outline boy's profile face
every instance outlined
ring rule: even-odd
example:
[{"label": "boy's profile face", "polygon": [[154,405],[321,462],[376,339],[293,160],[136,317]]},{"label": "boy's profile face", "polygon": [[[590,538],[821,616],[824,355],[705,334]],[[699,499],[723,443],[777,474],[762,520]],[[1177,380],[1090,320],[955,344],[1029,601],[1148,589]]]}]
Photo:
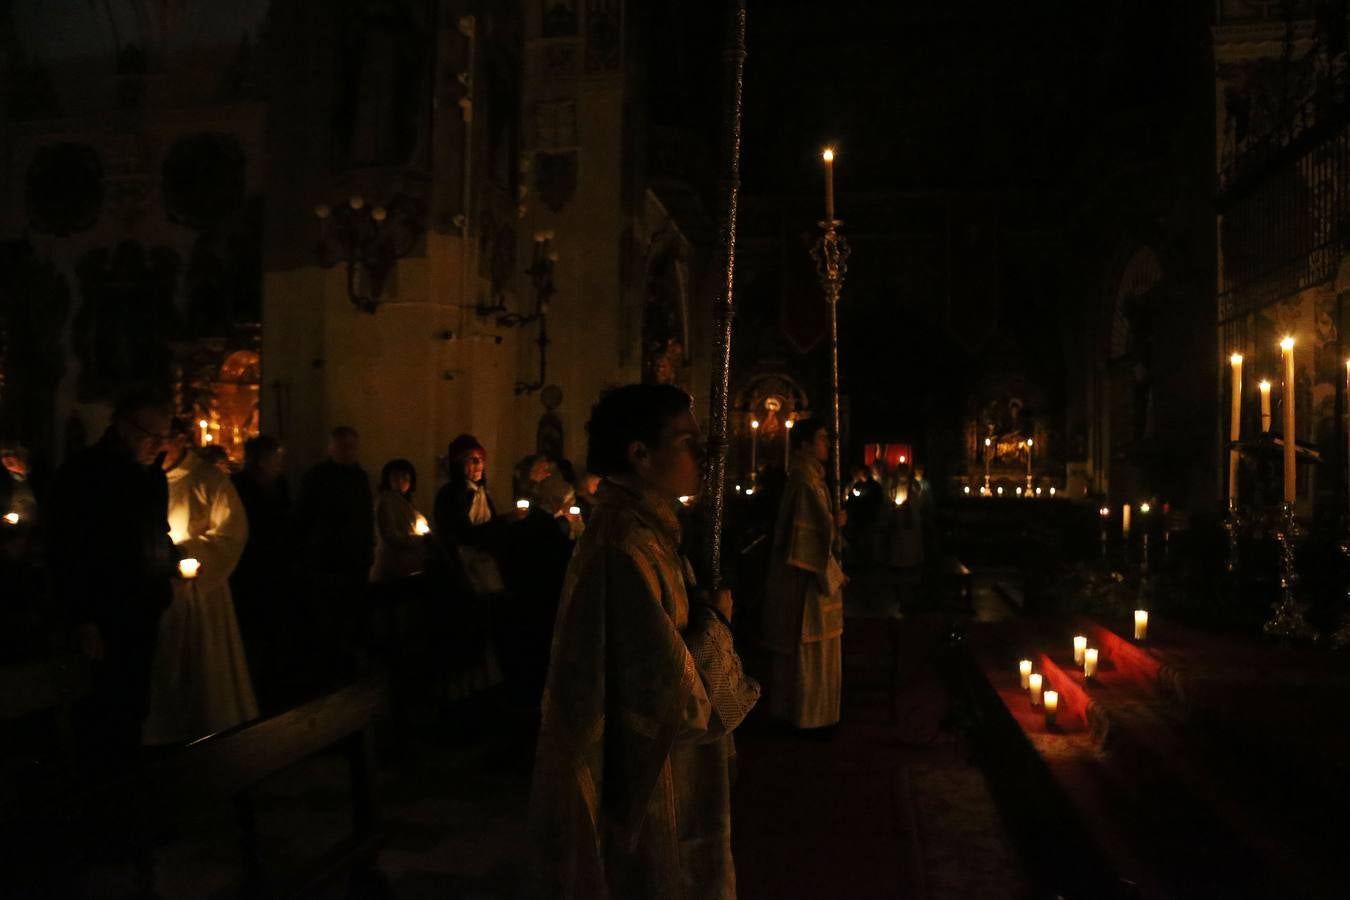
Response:
[{"label": "boy's profile face", "polygon": [[702,482],[702,468],[705,456],[701,431],[691,411],[685,410],[667,420],[660,433],[657,443],[653,448],[641,443],[635,443],[630,447],[629,456],[634,472],[643,482],[674,501],[682,496],[694,496],[700,491]]}]

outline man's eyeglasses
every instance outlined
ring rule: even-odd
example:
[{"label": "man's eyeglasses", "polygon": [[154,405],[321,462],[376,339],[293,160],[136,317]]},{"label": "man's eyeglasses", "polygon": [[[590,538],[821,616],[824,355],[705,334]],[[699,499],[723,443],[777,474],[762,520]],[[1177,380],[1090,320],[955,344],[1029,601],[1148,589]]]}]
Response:
[{"label": "man's eyeglasses", "polygon": [[133,419],[130,418],[123,420],[128,424],[136,431],[146,438],[162,443],[174,438],[173,432],[160,433],[149,430],[143,427]]}]

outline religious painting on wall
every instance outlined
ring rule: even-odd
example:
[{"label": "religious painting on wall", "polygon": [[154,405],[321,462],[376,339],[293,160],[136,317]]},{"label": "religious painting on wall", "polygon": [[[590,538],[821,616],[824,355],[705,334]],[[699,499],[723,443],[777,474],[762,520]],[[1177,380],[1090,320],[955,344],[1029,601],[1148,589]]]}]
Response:
[{"label": "religious painting on wall", "polygon": [[125,386],[138,383],[166,385],[169,381],[171,356],[169,341],[177,333],[179,316],[174,301],[181,264],[179,256],[167,247],[147,247],[135,241],[125,241],[112,248],[99,248],[85,253],[74,267],[80,288],[81,301],[73,323],[74,346],[80,365],[79,396],[82,401],[107,400]]},{"label": "religious painting on wall", "polygon": [[585,67],[587,75],[598,75],[616,73],[622,69],[622,12],[623,0],[586,0],[585,30],[586,34]]},{"label": "religious painting on wall", "polygon": [[644,349],[643,378],[649,382],[675,384],[685,387],[688,376],[686,355],[688,338],[687,303],[685,275],[678,248],[672,247],[658,253],[648,267],[642,330],[642,345]]},{"label": "religious painting on wall", "polygon": [[56,143],[38,148],[30,162],[25,181],[25,202],[28,226],[37,232],[62,237],[86,231],[97,223],[103,202],[104,188],[104,173],[99,154],[89,145],[72,143]]}]

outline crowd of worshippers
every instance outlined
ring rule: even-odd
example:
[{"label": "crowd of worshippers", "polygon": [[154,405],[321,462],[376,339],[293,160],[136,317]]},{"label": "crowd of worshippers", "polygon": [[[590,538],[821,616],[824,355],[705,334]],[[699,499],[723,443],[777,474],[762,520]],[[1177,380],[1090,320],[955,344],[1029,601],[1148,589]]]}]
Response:
[{"label": "crowd of worshippers", "polygon": [[[844,572],[875,563],[877,523],[899,507],[866,469],[856,473],[847,510],[835,502],[824,470],[831,448],[824,422],[804,418],[790,434],[795,448],[785,472],[757,473],[755,492],[734,492],[727,511],[720,585],[700,564],[706,518],[696,515],[707,457],[690,396],[674,386],[643,384],[603,393],[587,425],[586,475],[577,476],[567,461],[529,456],[514,468],[513,508],[498,511],[488,491],[489,454],[472,434],[460,434],[446,448],[447,481],[419,508],[418,473],[404,458],[384,462],[373,490],[353,427],[333,428],[325,459],[302,474],[292,503],[281,442],[264,434],[248,441],[239,472],[210,448],[203,452],[156,394],[139,390],[120,399],[99,442],[70,456],[44,487],[13,447],[5,453],[3,541],[6,635],[46,635],[5,653],[46,652],[65,634],[96,667],[92,694],[77,718],[78,746],[99,767],[133,767],[147,746],[175,746],[286,708],[377,668],[389,678],[396,723],[414,683],[447,710],[495,688],[493,703],[530,711],[531,787],[532,878],[540,896],[735,897],[730,835],[731,734],[760,699],[761,687],[740,661],[747,646],[759,649],[771,716],[790,728],[827,737],[840,721]],[[911,503],[927,490],[917,476],[905,485]],[[923,515],[905,511],[915,529]]]},{"label": "crowd of worshippers", "polygon": [[[238,471],[219,446],[194,447],[193,432],[154,391],[133,391],[118,400],[107,429],[93,445],[72,454],[51,476],[33,473],[23,448],[6,442],[0,489],[1,664],[39,658],[65,648],[82,654],[97,665],[92,697],[79,708],[80,746],[110,766],[130,761],[145,747],[178,745],[293,706],[370,671],[417,680],[425,694],[448,709],[494,689],[524,707],[537,707],[547,667],[552,624],[568,560],[595,501],[596,476],[577,476],[567,461],[530,456],[513,468],[513,508],[498,511],[487,489],[488,453],[474,435],[462,434],[447,447],[447,480],[421,505],[417,470],[406,458],[386,461],[373,479],[361,463],[359,432],[345,425],[331,430],[326,457],[289,485],[283,444],[265,433],[247,441]],[[425,654],[410,653],[408,643],[421,641]]]}]

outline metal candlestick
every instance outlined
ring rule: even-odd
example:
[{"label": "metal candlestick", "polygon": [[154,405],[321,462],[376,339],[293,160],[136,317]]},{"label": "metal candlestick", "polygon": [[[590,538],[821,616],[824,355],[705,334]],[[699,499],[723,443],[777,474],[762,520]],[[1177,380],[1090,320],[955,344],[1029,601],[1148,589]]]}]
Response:
[{"label": "metal candlestick", "polygon": [[1300,534],[1294,512],[1293,504],[1286,502],[1282,504],[1277,537],[1280,547],[1280,598],[1274,607],[1271,619],[1264,624],[1263,629],[1267,635],[1283,639],[1316,639],[1317,635],[1307,620],[1307,604],[1295,598],[1295,589],[1298,578],[1295,565],[1295,544]]},{"label": "metal candlestick", "polygon": [[836,511],[842,508],[844,500],[841,473],[841,432],[837,306],[844,276],[847,270],[847,260],[851,252],[846,240],[837,232],[843,221],[831,218],[818,223],[824,232],[811,251],[830,311],[830,324],[832,425],[831,432],[834,487],[833,496]]}]

